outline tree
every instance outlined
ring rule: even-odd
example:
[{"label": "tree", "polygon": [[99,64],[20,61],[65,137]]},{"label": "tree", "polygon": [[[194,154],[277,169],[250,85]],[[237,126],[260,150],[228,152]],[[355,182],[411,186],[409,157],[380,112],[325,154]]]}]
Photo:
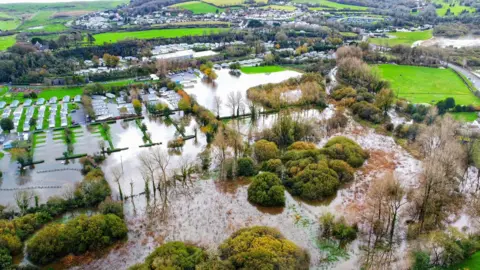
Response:
[{"label": "tree", "polygon": [[388,110],[391,108],[395,99],[394,92],[389,89],[383,89],[376,95],[375,100],[375,105],[379,108],[384,112],[384,115],[387,115]]},{"label": "tree", "polygon": [[120,60],[118,56],[111,55],[107,53],[106,52],[103,56],[103,59],[106,66],[111,68],[115,67],[119,64],[119,60]]},{"label": "tree", "polygon": [[238,164],[237,175],[240,176],[251,176],[255,175],[255,168],[254,163],[252,159],[248,157],[243,157],[245,158],[241,158],[238,160]]},{"label": "tree", "polygon": [[132,104],[137,115],[141,115],[142,111],[142,106],[141,102],[137,99],[134,99],[132,102]]},{"label": "tree", "polygon": [[214,106],[216,111],[217,117],[218,119],[220,116],[220,112],[222,104],[222,100],[220,96],[216,95],[214,98]]},{"label": "tree", "polygon": [[326,144],[322,150],[322,152],[332,159],[337,159],[342,160],[346,162],[351,166],[355,168],[362,166],[364,162],[369,156],[368,152],[364,150],[354,141],[348,138],[342,136],[338,136],[329,140]]},{"label": "tree", "polygon": [[276,41],[281,42],[285,41],[289,38],[288,37],[285,33],[284,31],[280,31],[276,33],[275,38]]},{"label": "tree", "polygon": [[258,226],[254,227],[241,229],[232,234],[229,238],[222,243],[219,248],[220,252],[220,257],[225,259],[232,263],[236,269],[293,269],[300,270],[309,269],[310,257],[308,253],[289,240],[285,239],[283,235],[277,230],[272,228]]},{"label": "tree", "polygon": [[87,40],[88,44],[93,45],[93,44],[96,40],[92,34],[91,33],[87,33]]},{"label": "tree", "polygon": [[248,189],[248,200],[253,203],[263,206],[285,206],[285,201],[284,188],[279,178],[273,173],[266,172],[260,174],[256,176],[251,184]]},{"label": "tree", "polygon": [[4,118],[0,120],[0,126],[4,131],[9,132],[13,129],[14,129],[14,125],[13,121],[9,118]]},{"label": "tree", "polygon": [[186,244],[182,242],[176,241],[164,244],[157,248],[146,258],[144,263],[140,265],[136,265],[133,269],[150,269],[154,270],[171,269],[197,269],[195,267],[206,260],[206,253],[200,248],[190,244]]},{"label": "tree", "polygon": [[254,155],[258,162],[261,162],[277,158],[279,155],[279,151],[277,146],[274,142],[270,142],[266,140],[260,140],[254,143]]}]

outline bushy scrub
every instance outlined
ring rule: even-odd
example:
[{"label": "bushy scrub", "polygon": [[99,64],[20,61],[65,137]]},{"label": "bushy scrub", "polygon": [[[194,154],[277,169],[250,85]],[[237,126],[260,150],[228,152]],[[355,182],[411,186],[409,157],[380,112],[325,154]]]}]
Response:
[{"label": "bushy scrub", "polygon": [[263,163],[262,168],[263,171],[271,172],[276,174],[279,175],[281,174],[282,168],[282,161],[279,159],[271,159]]},{"label": "bushy scrub", "polygon": [[190,244],[183,243],[183,242],[176,241],[164,244],[156,249],[146,258],[144,263],[133,266],[128,269],[133,270],[148,269],[152,270],[177,269],[196,269],[197,266],[206,260],[206,255],[203,249]]},{"label": "bushy scrub", "polygon": [[319,200],[334,195],[340,184],[339,178],[335,171],[329,168],[324,161],[319,163],[309,164],[305,169],[301,171],[287,182],[291,186],[292,195],[297,195],[307,200]]},{"label": "bushy scrub", "polygon": [[238,159],[238,163],[237,174],[239,176],[252,176],[256,174],[255,166],[253,161],[252,159],[248,157],[246,157]]},{"label": "bushy scrub", "polygon": [[335,159],[342,160],[346,162],[351,166],[355,168],[362,166],[365,160],[369,157],[368,152],[364,151],[357,143],[352,140],[342,136],[338,136],[333,138],[329,140],[322,150],[322,152],[330,158]]},{"label": "bushy scrub", "polygon": [[320,226],[321,224],[320,236],[327,239],[333,239],[338,240],[341,244],[345,244],[355,240],[357,232],[357,228],[354,224],[353,226],[349,225],[343,217],[336,219],[334,215],[330,213],[326,213],[320,217]]},{"label": "bushy scrub", "polygon": [[344,98],[355,98],[357,94],[357,91],[351,87],[345,87],[343,88],[336,89],[331,93],[331,97],[336,100],[340,100]]},{"label": "bushy scrub", "polygon": [[111,199],[107,199],[98,206],[99,211],[103,214],[113,214],[123,219],[124,218],[123,203],[119,201],[112,201]]},{"label": "bushy scrub", "polygon": [[383,120],[382,112],[379,108],[372,104],[365,101],[361,101],[356,103],[351,106],[352,112],[356,115],[357,115],[362,119],[373,122],[374,123],[379,123]]},{"label": "bushy scrub", "polygon": [[46,226],[36,233],[27,243],[27,251],[29,259],[35,263],[43,265],[62,257],[70,253],[77,254],[82,254],[88,251],[98,250],[107,247],[115,241],[126,237],[128,230],[123,220],[117,216],[112,214],[104,215],[99,214],[91,217],[85,215],[81,215],[69,221],[65,224],[58,224],[54,223]]},{"label": "bushy scrub", "polygon": [[279,151],[277,146],[274,142],[270,142],[266,140],[260,140],[254,143],[254,155],[258,162],[262,162],[267,160],[272,159],[278,158],[279,155]]},{"label": "bushy scrub", "polygon": [[254,227],[241,229],[234,233],[225,241],[219,247],[221,259],[230,261],[233,266],[237,269],[297,269],[295,270],[309,269],[310,256],[306,251],[298,247],[292,242],[288,240],[277,230],[269,227],[258,226]]},{"label": "bushy scrub", "polygon": [[301,141],[297,141],[290,145],[287,149],[290,150],[309,150],[316,149],[316,145],[313,143]]},{"label": "bushy scrub", "polygon": [[96,169],[90,171],[84,178],[77,190],[75,192],[75,196],[79,202],[84,206],[92,206],[96,205],[105,200],[105,198],[109,196],[111,192],[108,182],[107,182],[103,173],[100,169]]},{"label": "bushy scrub", "polygon": [[266,172],[260,174],[255,177],[253,181],[250,185],[248,189],[248,200],[253,203],[263,206],[285,206],[285,199],[284,188],[279,178],[273,173]]},{"label": "bushy scrub", "polygon": [[279,113],[278,117],[270,129],[265,129],[261,132],[259,134],[260,137],[269,141],[275,142],[279,147],[283,148],[288,146],[297,141],[312,140],[310,139],[315,138],[314,124],[312,122],[294,119],[288,114],[283,113]]},{"label": "bushy scrub", "polygon": [[342,160],[330,160],[328,164],[330,168],[336,172],[340,181],[340,182],[344,183],[352,181],[354,178],[354,170],[349,164]]}]

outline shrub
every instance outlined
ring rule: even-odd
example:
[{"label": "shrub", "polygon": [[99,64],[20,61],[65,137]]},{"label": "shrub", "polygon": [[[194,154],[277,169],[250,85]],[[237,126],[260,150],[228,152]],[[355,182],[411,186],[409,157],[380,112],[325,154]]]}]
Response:
[{"label": "shrub", "polygon": [[354,178],[354,170],[349,164],[342,160],[330,160],[328,164],[330,169],[334,170],[337,174],[339,178],[340,182],[344,183],[352,181]]},{"label": "shrub", "polygon": [[357,95],[357,91],[351,87],[346,87],[344,88],[336,89],[331,93],[331,97],[336,100],[340,100],[344,98],[355,98]]},{"label": "shrub", "polygon": [[262,206],[285,206],[285,201],[284,188],[279,178],[274,173],[265,172],[257,175],[251,184],[248,189],[248,199],[250,202],[258,204]]},{"label": "shrub", "polygon": [[308,253],[294,244],[294,243],[286,239],[278,230],[267,227],[258,226],[254,227],[241,229],[234,233],[219,246],[220,253],[220,257],[231,262],[236,269],[297,269],[295,270],[309,269],[310,258]]},{"label": "shrub", "polygon": [[357,230],[356,226],[352,226],[348,225],[343,217],[336,220],[333,214],[329,213],[326,213],[320,217],[321,232],[320,236],[328,239],[332,238],[338,240],[342,244],[348,243],[352,241],[356,238]]},{"label": "shrub", "polygon": [[11,269],[11,268],[13,264],[13,260],[8,249],[1,247],[0,248],[0,269]]},{"label": "shrub", "polygon": [[362,119],[373,122],[374,123],[379,123],[381,122],[383,118],[381,110],[374,105],[365,101],[361,101],[352,105],[351,107],[354,114],[359,116]]},{"label": "shrub", "polygon": [[296,141],[298,142],[295,142],[288,147],[288,150],[307,150],[316,149],[316,145],[313,143],[301,141]]},{"label": "shrub", "polygon": [[338,176],[334,170],[328,168],[328,167],[323,161],[315,164],[309,164],[305,169],[301,171],[294,177],[289,179],[286,184],[290,187],[293,195],[297,195],[304,199],[312,201],[324,199],[335,194],[336,191],[340,184]]},{"label": "shrub", "polygon": [[278,158],[279,155],[279,151],[277,146],[274,142],[270,142],[266,140],[260,140],[254,143],[254,155],[258,162],[262,162],[267,160],[272,159]]},{"label": "shrub", "polygon": [[333,159],[337,159],[345,161],[352,167],[357,168],[361,166],[368,157],[368,153],[361,148],[357,143],[352,140],[342,136],[338,136],[329,140],[322,150],[322,153]]},{"label": "shrub", "polygon": [[81,215],[70,220],[65,224],[59,224],[53,223],[44,227],[35,234],[26,244],[28,256],[32,262],[43,265],[48,263],[69,253],[82,254],[88,251],[98,250],[106,247],[116,240],[126,237],[128,230],[123,220],[117,216],[112,214],[104,215],[99,214],[88,218],[86,215]]},{"label": "shrub", "polygon": [[99,211],[103,214],[113,214],[123,219],[124,218],[123,203],[121,202],[112,201],[110,198],[99,204]]},{"label": "shrub", "polygon": [[275,173],[278,175],[282,174],[281,173],[282,167],[282,161],[279,159],[271,159],[269,160],[264,162],[262,166],[262,170],[265,171]]},{"label": "shrub", "polygon": [[111,192],[109,185],[104,176],[103,172],[99,169],[94,169],[87,173],[80,185],[75,192],[75,197],[81,202],[83,206],[92,206],[96,205],[105,200],[106,197],[110,196]]},{"label": "shrub", "polygon": [[256,174],[254,163],[252,159],[248,157],[243,157],[245,158],[240,158],[238,161],[237,175],[240,176],[252,176]]},{"label": "shrub", "polygon": [[197,265],[204,261],[206,256],[204,251],[200,248],[190,244],[186,244],[182,242],[176,241],[164,244],[156,249],[146,258],[144,263],[140,265],[136,265],[130,268],[130,270],[135,269],[149,269],[153,270],[174,269],[195,269]]}]

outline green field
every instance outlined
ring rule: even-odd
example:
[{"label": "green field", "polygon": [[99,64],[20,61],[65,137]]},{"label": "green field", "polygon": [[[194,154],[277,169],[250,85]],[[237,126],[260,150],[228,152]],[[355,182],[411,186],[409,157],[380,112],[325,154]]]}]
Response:
[{"label": "green field", "polygon": [[467,122],[471,122],[475,121],[478,117],[478,113],[476,112],[453,112],[455,113],[450,113],[454,119],[458,120],[456,121]]},{"label": "green field", "polygon": [[448,97],[454,97],[456,104],[467,105],[480,105],[480,99],[473,95],[458,75],[449,69],[430,68],[426,67],[407,66],[387,64],[377,66],[382,77],[391,82],[391,87],[399,98],[404,98],[413,103],[424,103],[433,104]]},{"label": "green field", "polygon": [[6,50],[8,48],[12,46],[16,43],[16,36],[14,35],[10,35],[12,36],[6,36],[0,37],[0,51]]},{"label": "green field", "polygon": [[224,10],[225,9],[216,7],[207,3],[202,2],[198,1],[188,1],[190,2],[185,2],[169,6],[172,7],[189,10],[196,14],[216,13],[220,13],[224,11]]},{"label": "green field", "polygon": [[261,9],[271,9],[287,11],[294,11],[296,8],[294,6],[278,5],[269,5],[261,7]]},{"label": "green field", "polygon": [[394,38],[369,38],[369,42],[374,44],[383,46],[406,45],[412,45],[416,41],[422,40],[426,40],[432,38],[433,34],[432,35],[432,30],[424,30],[426,31],[406,32],[392,32],[387,34]]},{"label": "green field", "polygon": [[324,0],[294,0],[294,2],[301,3],[319,4],[321,6],[316,8],[310,8],[313,10],[337,9],[341,9],[360,10],[366,10],[369,8],[367,7],[344,4],[343,4],[332,1]]},{"label": "green field", "polygon": [[250,74],[269,73],[276,72],[285,71],[286,69],[280,66],[256,66],[258,67],[253,66],[251,67],[241,67],[241,71],[246,74]]},{"label": "green field", "polygon": [[[216,6],[221,6],[223,7],[241,5],[245,4],[246,0],[203,0],[203,2],[209,3]],[[267,0],[253,0],[257,3],[266,3],[269,1]]]},{"label": "green field", "polygon": [[442,5],[442,8],[437,8],[436,11],[439,16],[445,16],[447,12],[448,9],[450,9],[450,14],[453,15],[460,15],[460,13],[464,10],[466,10],[471,13],[475,12],[475,8],[461,5],[460,1],[455,0],[451,1],[448,1],[448,3],[446,3],[442,0],[435,0],[434,2]]},{"label": "green field", "polygon": [[119,32],[103,33],[94,35],[95,40],[96,39],[95,43],[99,45],[106,43],[114,43],[122,40],[131,39],[143,39],[166,38],[173,38],[185,36],[196,36],[213,33],[218,33],[222,31],[227,31],[229,28],[179,28],[177,29],[162,29],[141,31],[125,32]]},{"label": "green field", "polygon": [[21,22],[19,19],[9,14],[4,12],[0,12],[0,19],[1,17],[0,24],[0,30],[5,31],[16,29],[19,26]]},{"label": "green field", "polygon": [[469,258],[461,263],[454,266],[449,267],[448,270],[464,270],[462,269],[476,270],[480,269],[480,251],[478,251],[475,253]]}]

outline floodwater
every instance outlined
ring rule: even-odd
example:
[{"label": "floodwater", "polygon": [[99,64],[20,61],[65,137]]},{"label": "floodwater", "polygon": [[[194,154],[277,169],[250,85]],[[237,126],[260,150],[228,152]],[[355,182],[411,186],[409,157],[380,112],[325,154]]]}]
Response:
[{"label": "floodwater", "polygon": [[480,46],[480,37],[476,36],[472,36],[471,35],[467,36],[456,38],[434,37],[428,40],[422,41],[420,42],[420,46],[437,46],[442,48],[449,47],[459,48],[466,47],[475,47]]},{"label": "floodwater", "polygon": [[[223,69],[219,70],[215,70],[218,76],[214,83],[208,83],[198,79],[193,88],[186,88],[185,91],[189,94],[195,96],[198,103],[215,113],[216,113],[215,102],[215,96],[221,97],[222,105],[220,109],[220,116],[223,117],[232,115],[232,111],[230,106],[228,106],[228,95],[232,92],[240,91],[245,101],[247,90],[250,88],[258,85],[272,83],[278,83],[293,77],[301,76],[301,74],[295,71],[288,70],[269,74],[264,73],[258,74],[243,74],[238,77],[230,75],[228,69]],[[245,107],[245,112],[249,111],[246,105]]]}]

